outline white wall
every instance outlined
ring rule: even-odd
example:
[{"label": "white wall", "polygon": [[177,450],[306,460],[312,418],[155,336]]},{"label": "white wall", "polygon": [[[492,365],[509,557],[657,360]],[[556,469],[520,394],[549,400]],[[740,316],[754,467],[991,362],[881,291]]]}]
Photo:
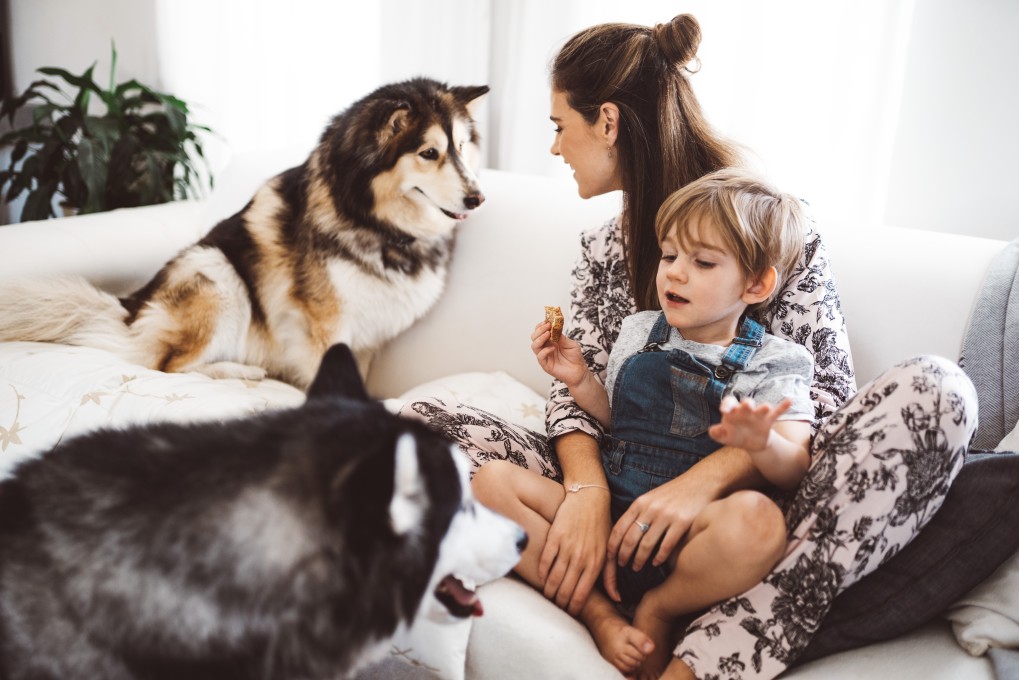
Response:
[{"label": "white wall", "polygon": [[899,125],[895,146],[884,222],[900,226],[944,232],[962,233],[1009,240],[1019,237],[1019,214],[1015,207],[1019,184],[1019,39],[1019,1],[1006,0],[920,0],[916,1]]},{"label": "white wall", "polygon": [[115,41],[118,54],[117,81],[135,78],[157,89],[161,87],[156,49],[155,8],[153,0],[9,0],[13,44],[12,63],[15,90],[20,92],[39,76],[34,71],[41,66],[60,66],[74,73],[81,73],[94,62],[98,62],[94,75],[98,84],[107,85],[109,76],[111,40]]}]

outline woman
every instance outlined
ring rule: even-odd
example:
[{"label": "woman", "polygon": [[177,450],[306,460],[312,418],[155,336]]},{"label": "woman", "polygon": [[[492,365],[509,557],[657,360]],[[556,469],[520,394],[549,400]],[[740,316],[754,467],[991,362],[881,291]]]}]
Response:
[{"label": "woman", "polygon": [[[407,405],[405,413],[422,417],[457,440],[477,467],[474,487],[481,501],[524,524],[532,539],[516,571],[558,605],[587,623],[604,655],[625,672],[654,677],[667,662],[663,677],[774,677],[803,651],[836,596],[910,541],[942,503],[976,425],[976,394],[960,368],[942,359],[921,356],[892,368],[856,394],[844,321],[822,241],[813,230],[805,238],[802,260],[761,320],[772,334],[797,341],[814,353],[815,371],[811,394],[815,407],[811,470],[795,492],[782,501],[789,535],[785,554],[770,574],[747,592],[711,607],[681,632],[679,643],[664,660],[643,633],[627,624],[599,591],[590,596],[608,556],[623,565],[632,558],[634,568],[680,551],[691,527],[717,541],[736,559],[753,547],[733,529],[753,523],[753,510],[729,501],[736,490],[764,486],[744,451],[725,446],[682,475],[639,497],[613,527],[610,522],[606,477],[599,450],[601,426],[575,405],[564,385],[553,382],[546,412],[547,439],[466,406],[426,400]],[[582,198],[622,189],[623,214],[582,237],[582,252],[574,274],[568,335],[581,344],[590,369],[601,376],[623,316],[656,307],[655,276],[659,255],[653,217],[667,195],[706,173],[741,162],[737,151],[706,124],[687,78],[687,65],[695,59],[701,33],[694,17],[683,15],[655,28],[620,24],[597,25],[574,35],[561,49],[552,66],[552,119],[557,128],[551,151],[571,166]],[[554,521],[543,524],[511,501],[499,473],[506,465],[484,465],[502,459],[564,483]],[[620,663],[619,646],[630,649],[631,661]]]}]

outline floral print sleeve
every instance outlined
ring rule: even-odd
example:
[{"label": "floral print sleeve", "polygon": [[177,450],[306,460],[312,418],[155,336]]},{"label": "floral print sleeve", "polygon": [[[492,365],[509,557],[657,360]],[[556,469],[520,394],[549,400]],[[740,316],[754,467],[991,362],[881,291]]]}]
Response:
[{"label": "floral print sleeve", "polygon": [[[581,234],[581,253],[572,274],[570,310],[567,317],[564,332],[580,344],[589,368],[603,383],[609,354],[620,329],[623,318],[636,311],[627,277],[618,218],[614,218],[599,228]],[[565,385],[561,381],[553,380],[546,408],[546,426],[549,440],[568,432],[582,431],[600,440],[602,427],[577,405]]]},{"label": "floral print sleeve", "polygon": [[[811,397],[815,406],[814,431],[856,391],[856,387],[845,321],[824,243],[812,226],[805,236],[803,254],[797,266],[785,282],[782,291],[763,313],[761,320],[772,334],[794,341],[806,347],[814,357],[814,376],[811,387]],[[637,311],[626,273],[619,217],[581,235],[581,252],[572,274],[571,302],[565,332],[580,344],[589,368],[603,381],[609,354],[625,317]],[[577,405],[564,384],[557,380],[552,383],[546,409],[546,426],[549,439],[573,431],[582,431],[600,439],[602,434],[601,426]]]},{"label": "floral print sleeve", "polygon": [[783,285],[782,291],[765,311],[761,320],[773,335],[794,341],[806,347],[814,357],[814,376],[811,388],[811,398],[815,405],[814,431],[857,391],[846,325],[824,243],[813,226],[805,236],[804,251],[798,265]]}]

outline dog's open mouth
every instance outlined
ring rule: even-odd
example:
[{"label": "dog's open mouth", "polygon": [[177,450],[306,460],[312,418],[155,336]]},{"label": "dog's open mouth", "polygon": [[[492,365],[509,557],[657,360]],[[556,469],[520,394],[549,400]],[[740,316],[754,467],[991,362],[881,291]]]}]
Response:
[{"label": "dog's open mouth", "polygon": [[471,616],[482,616],[483,608],[472,585],[468,585],[455,575],[449,574],[440,582],[435,591],[435,596],[449,611],[452,615],[462,619]]},{"label": "dog's open mouth", "polygon": [[454,213],[440,207],[440,211],[449,217],[458,221],[466,220],[468,218],[468,214],[464,213]]},{"label": "dog's open mouth", "polygon": [[426,193],[418,187],[413,187],[415,189],[444,214],[452,219],[459,221],[465,220],[469,217],[469,213],[458,213],[447,210],[439,205]]}]

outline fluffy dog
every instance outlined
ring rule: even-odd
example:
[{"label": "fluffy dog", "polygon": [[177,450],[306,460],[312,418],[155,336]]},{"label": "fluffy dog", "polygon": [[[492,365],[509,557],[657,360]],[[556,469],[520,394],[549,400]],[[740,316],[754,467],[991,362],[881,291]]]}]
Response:
[{"label": "fluffy dog", "polygon": [[461,453],[422,424],[389,414],[380,403],[367,401],[351,352],[342,345],[328,351],[303,407],[224,423],[152,425],[123,431],[101,431],[70,440],[42,457],[23,464],[0,485],[0,678],[7,680],[307,679],[343,677],[384,653],[392,636],[421,616],[444,620],[480,613],[482,605],[462,581],[485,582],[511,570],[527,540],[522,528],[473,502]]},{"label": "fluffy dog", "polygon": [[437,300],[445,285],[456,225],[485,200],[472,169],[478,158],[478,134],[470,110],[489,87],[452,87],[423,77],[381,87],[333,119],[306,162],[269,180],[240,212],[216,225],[202,240],[177,255],[142,289],[121,301],[80,279],[0,286],[0,341],[19,340],[68,343],[103,348],[148,367],[171,372],[199,371],[214,377],[261,378],[267,373],[304,389],[310,383],[328,346],[346,343],[356,354],[363,375],[375,350],[421,317]]}]

